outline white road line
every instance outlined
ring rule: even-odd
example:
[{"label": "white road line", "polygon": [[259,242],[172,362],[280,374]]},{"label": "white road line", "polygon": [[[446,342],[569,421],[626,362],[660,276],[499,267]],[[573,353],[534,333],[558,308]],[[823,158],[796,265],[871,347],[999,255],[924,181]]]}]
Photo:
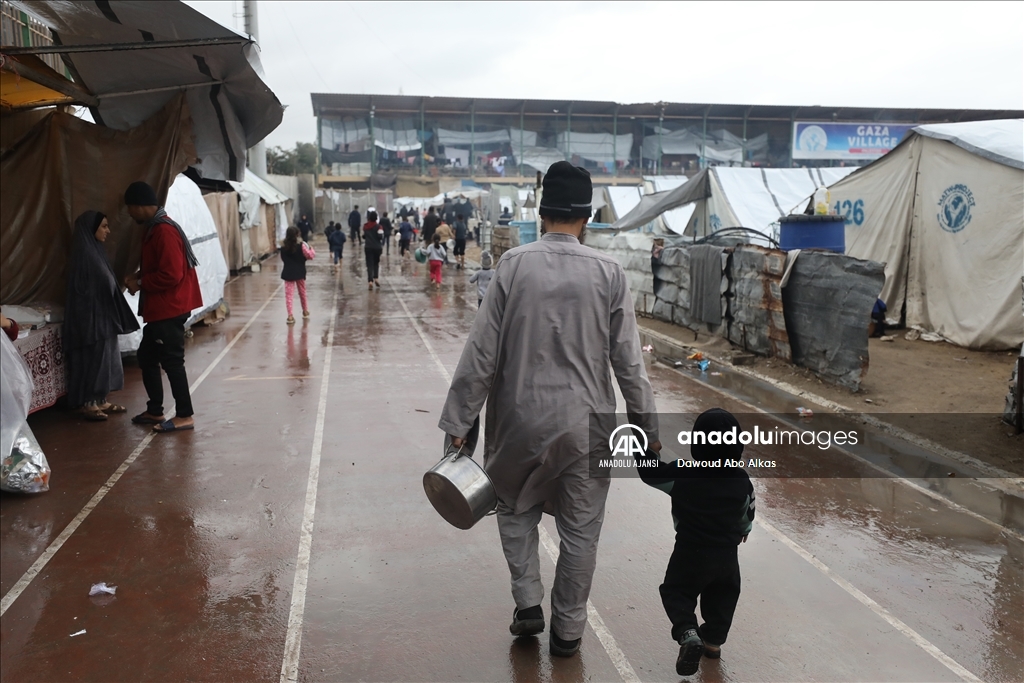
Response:
[{"label": "white road line", "polygon": [[[108,493],[131,465],[148,446],[157,434],[149,432],[127,458],[107,480],[60,534],[50,544],[0,601],[0,616],[2,616],[41,571]],[[194,392],[235,344],[246,332],[271,301],[283,285],[279,285],[277,289],[257,311],[200,376],[190,387],[190,392]]]},{"label": "white road line", "polygon": [[411,313],[401,295],[397,290],[392,280],[388,277],[387,282],[398,300],[413,326],[444,378],[447,384],[451,385],[451,376],[435,351],[432,345],[422,329],[417,319]]},{"label": "white road line", "polygon": [[301,646],[302,630],[308,578],[321,457],[334,337],[336,328],[339,289],[336,284],[333,299],[323,368],[304,508],[292,595],[291,605],[280,677],[281,683],[291,683],[298,680],[298,669]]},{"label": "white road line", "polygon": [[839,575],[805,549],[769,523],[758,517],[756,523],[814,567],[854,598],[888,623],[963,680],[980,683],[980,679],[902,621]]},{"label": "white road line", "polygon": [[[587,604],[588,622],[599,639],[624,683],[640,683],[640,679],[603,620],[592,601],[588,599]],[[551,560],[557,565],[559,551],[552,538],[541,523],[538,527],[541,543]]]},{"label": "white road line", "polygon": [[[588,623],[599,639],[609,657],[625,683],[641,683],[639,679],[624,653],[620,648],[593,603],[588,599],[587,603],[588,617]],[[397,296],[400,303],[431,356],[439,369],[447,384],[451,384],[451,376],[418,323],[417,319],[413,316],[392,283],[389,278],[388,283]],[[546,551],[553,561],[557,563],[558,550],[545,528],[540,524],[538,528],[542,543]]]}]

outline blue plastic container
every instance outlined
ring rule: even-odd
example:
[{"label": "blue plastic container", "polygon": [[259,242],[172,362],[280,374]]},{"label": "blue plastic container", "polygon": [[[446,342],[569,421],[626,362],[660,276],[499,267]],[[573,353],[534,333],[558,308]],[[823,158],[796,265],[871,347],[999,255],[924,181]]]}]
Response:
[{"label": "blue plastic container", "polygon": [[537,229],[537,221],[511,221],[510,225],[519,228],[520,245],[534,242],[538,240]]},{"label": "blue plastic container", "polygon": [[832,251],[838,253],[845,253],[845,220],[843,216],[833,215],[791,215],[780,218],[780,248],[784,251],[796,249],[819,249]]}]

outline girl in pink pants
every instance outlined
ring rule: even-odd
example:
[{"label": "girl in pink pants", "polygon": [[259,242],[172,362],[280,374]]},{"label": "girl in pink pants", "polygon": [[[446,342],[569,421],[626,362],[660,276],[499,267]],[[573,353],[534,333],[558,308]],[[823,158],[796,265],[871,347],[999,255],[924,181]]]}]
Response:
[{"label": "girl in pink pants", "polygon": [[295,227],[289,227],[286,232],[286,236],[280,251],[283,266],[281,276],[285,284],[285,302],[288,315],[287,324],[294,324],[293,305],[295,289],[298,289],[304,319],[310,316],[306,293],[306,260],[311,257],[312,249],[299,239],[299,230]]}]

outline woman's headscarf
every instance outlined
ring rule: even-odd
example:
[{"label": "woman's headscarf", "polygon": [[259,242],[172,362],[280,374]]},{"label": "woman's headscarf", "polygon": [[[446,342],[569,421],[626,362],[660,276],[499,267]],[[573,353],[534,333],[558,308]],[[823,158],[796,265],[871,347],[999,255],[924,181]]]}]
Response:
[{"label": "woman's headscarf", "polygon": [[102,340],[139,329],[139,324],[123,295],[104,247],[96,238],[95,234],[106,215],[96,211],[86,211],[76,219],[67,280],[67,294],[63,327],[64,350],[68,350],[90,345]]}]

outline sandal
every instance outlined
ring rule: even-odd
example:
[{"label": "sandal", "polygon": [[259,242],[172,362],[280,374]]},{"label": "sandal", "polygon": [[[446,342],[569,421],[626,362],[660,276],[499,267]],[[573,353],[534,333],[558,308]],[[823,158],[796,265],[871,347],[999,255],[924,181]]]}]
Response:
[{"label": "sandal", "polygon": [[147,412],[144,412],[131,418],[132,423],[143,425],[154,425],[159,424],[166,419],[162,416],[154,416]]},{"label": "sandal", "polygon": [[119,405],[110,403],[106,403],[98,408],[108,414],[121,414],[127,412],[127,407]]},{"label": "sandal", "polygon": [[101,421],[105,421],[108,419],[108,415],[98,408],[92,409],[83,409],[82,414],[85,420],[98,422]]}]

